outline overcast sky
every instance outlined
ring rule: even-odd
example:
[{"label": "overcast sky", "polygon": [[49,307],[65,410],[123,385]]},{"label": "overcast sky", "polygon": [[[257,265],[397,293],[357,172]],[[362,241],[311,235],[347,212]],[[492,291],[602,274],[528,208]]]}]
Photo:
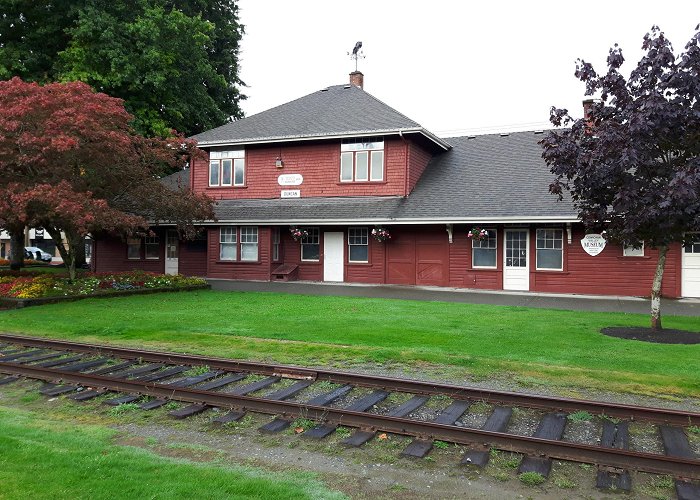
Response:
[{"label": "overcast sky", "polygon": [[363,89],[442,137],[477,133],[547,128],[550,106],[566,107],[579,116],[585,87],[573,76],[576,58],[584,58],[603,73],[609,48],[618,42],[626,58],[626,72],[640,59],[643,35],[657,23],[674,45],[676,53],[682,50],[700,21],[700,2],[691,0],[641,1],[628,0],[550,1],[479,2],[435,0],[369,1],[277,0],[239,0],[240,18],[246,30],[241,47],[241,78],[247,85],[243,110],[248,116],[329,86],[346,83],[355,63],[347,55],[357,41],[362,41],[365,58],[358,61],[359,70],[365,74]]}]

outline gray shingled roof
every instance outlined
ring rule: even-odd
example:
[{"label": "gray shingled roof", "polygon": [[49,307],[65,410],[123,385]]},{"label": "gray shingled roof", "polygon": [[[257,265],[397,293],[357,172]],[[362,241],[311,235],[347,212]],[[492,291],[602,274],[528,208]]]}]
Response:
[{"label": "gray shingled roof", "polygon": [[189,188],[190,178],[190,172],[189,168],[187,168],[167,176],[160,179],[160,182],[170,189],[176,191],[183,187]]},{"label": "gray shingled roof", "polygon": [[577,217],[570,201],[559,202],[547,190],[553,177],[541,157],[542,149],[537,143],[544,135],[531,132],[518,132],[503,136],[498,134],[469,137],[450,138],[452,149],[433,158],[412,193],[406,198],[392,197],[316,198],[284,199],[222,200],[214,208],[218,219],[223,222],[272,223],[370,223],[451,222],[458,223],[534,221],[576,221]]},{"label": "gray shingled roof", "polygon": [[328,87],[282,105],[193,136],[203,147],[219,144],[240,144],[281,141],[343,136],[380,135],[410,131],[422,133],[444,149],[450,147],[446,143],[421,127],[418,123],[410,119],[358,87],[349,84]]},{"label": "gray shingled roof", "polygon": [[525,132],[452,138],[448,139],[453,149],[434,157],[412,193],[402,204],[397,213],[398,217],[410,219],[418,218],[437,219],[442,218],[487,219],[520,218],[534,220],[538,218],[569,218],[576,221],[576,213],[570,200],[558,202],[557,197],[549,193],[549,185],[554,177],[542,158],[542,148],[538,143],[543,137],[543,133]]},{"label": "gray shingled roof", "polygon": [[340,221],[350,223],[357,221],[363,221],[380,223],[391,219],[402,201],[402,197],[333,197],[329,198],[269,199],[227,200],[218,201],[215,206],[215,213],[219,221],[234,222],[247,222],[256,223],[264,221],[291,224],[299,224],[312,221]]}]

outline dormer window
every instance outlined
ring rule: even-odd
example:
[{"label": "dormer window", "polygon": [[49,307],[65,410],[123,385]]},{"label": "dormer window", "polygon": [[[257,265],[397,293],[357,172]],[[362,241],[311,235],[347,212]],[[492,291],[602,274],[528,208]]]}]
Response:
[{"label": "dormer window", "polygon": [[209,176],[209,187],[245,186],[245,152],[242,148],[241,150],[216,151],[210,151]]},{"label": "dormer window", "polygon": [[380,182],[384,180],[384,141],[380,138],[366,138],[349,141],[344,141],[341,145],[341,154],[340,177],[340,182]]}]

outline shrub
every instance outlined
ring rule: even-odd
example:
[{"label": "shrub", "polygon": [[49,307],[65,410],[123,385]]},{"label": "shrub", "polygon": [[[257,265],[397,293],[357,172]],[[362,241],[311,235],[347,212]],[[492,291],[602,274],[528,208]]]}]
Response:
[{"label": "shrub", "polygon": [[0,296],[4,297],[25,298],[33,298],[57,296],[90,295],[96,293],[108,293],[149,288],[170,288],[175,289],[193,285],[206,284],[205,279],[185,277],[180,275],[161,275],[139,271],[134,271],[119,273],[105,273],[99,274],[89,273],[71,282],[65,274],[31,273],[19,271],[2,271],[0,275]]}]

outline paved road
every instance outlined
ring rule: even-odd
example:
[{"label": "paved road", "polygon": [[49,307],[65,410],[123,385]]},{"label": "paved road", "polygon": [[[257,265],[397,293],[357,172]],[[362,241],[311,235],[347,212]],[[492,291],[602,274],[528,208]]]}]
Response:
[{"label": "paved road", "polygon": [[[604,312],[624,312],[648,314],[650,306],[648,299],[629,297],[601,296],[526,292],[480,291],[451,288],[389,285],[334,284],[311,282],[273,282],[208,279],[213,290],[270,292],[314,295],[367,297],[412,300],[457,302],[479,304],[487,304]],[[662,303],[662,315],[700,316],[700,299],[682,299],[678,300],[664,299]]]}]

